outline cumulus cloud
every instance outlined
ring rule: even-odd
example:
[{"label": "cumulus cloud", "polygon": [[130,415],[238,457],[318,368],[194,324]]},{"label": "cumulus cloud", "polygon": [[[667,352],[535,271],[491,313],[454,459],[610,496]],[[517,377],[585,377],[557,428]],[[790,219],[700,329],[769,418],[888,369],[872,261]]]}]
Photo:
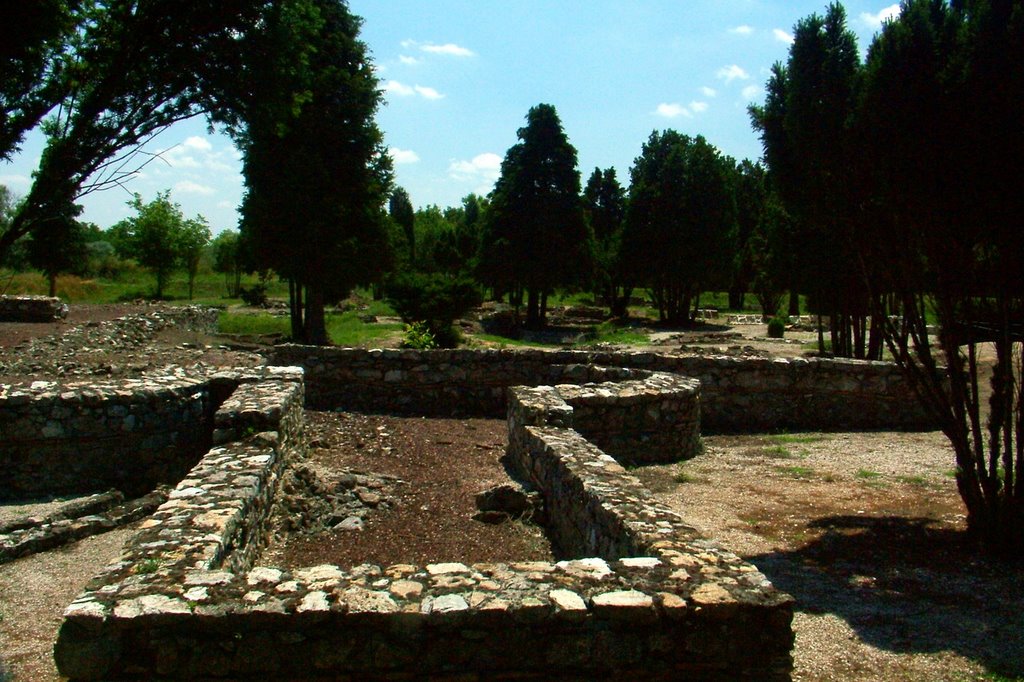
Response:
[{"label": "cumulus cloud", "polygon": [[445,97],[434,88],[418,85],[411,86],[395,80],[389,80],[384,86],[383,90],[387,94],[402,97],[410,97],[418,95],[427,99],[435,100]]},{"label": "cumulus cloud", "polygon": [[748,25],[740,25],[729,29],[729,32],[734,34],[746,36],[750,35],[754,32],[754,28]]},{"label": "cumulus cloud", "polygon": [[794,38],[792,34],[782,29],[777,28],[773,30],[773,34],[776,40],[787,44],[791,44],[794,42]]},{"label": "cumulus cloud", "polygon": [[181,193],[207,195],[211,195],[215,193],[215,190],[211,187],[194,182],[190,180],[183,180],[178,182],[174,186],[174,190]]},{"label": "cumulus cloud", "polygon": [[701,113],[706,111],[709,106],[707,102],[699,101],[692,101],[689,106],[690,111],[697,113]]},{"label": "cumulus cloud", "polygon": [[665,118],[676,118],[680,116],[688,117],[692,117],[691,112],[683,105],[676,103],[660,103],[657,107],[654,113]]},{"label": "cumulus cloud", "polygon": [[420,64],[421,60],[417,58],[411,56],[405,55],[400,55],[399,58],[400,63],[410,66],[414,66]]},{"label": "cumulus cloud", "polygon": [[900,13],[900,4],[893,4],[882,9],[877,13],[873,14],[868,12],[860,13],[860,20],[869,27],[875,29],[880,29],[885,21],[896,18]]},{"label": "cumulus cloud", "polygon": [[404,150],[397,147],[389,147],[388,152],[395,164],[411,164],[419,162],[420,158],[416,152],[411,150]]},{"label": "cumulus cloud", "polygon": [[185,148],[199,151],[208,152],[212,151],[212,145],[206,138],[198,136],[190,136],[184,141],[183,145]]},{"label": "cumulus cloud", "polygon": [[469,160],[453,160],[449,167],[449,176],[456,181],[476,184],[475,192],[481,194],[487,194],[500,176],[502,158],[494,153],[487,152],[478,155]]},{"label": "cumulus cloud", "polygon": [[445,96],[433,88],[417,85],[413,87],[417,93],[426,99],[435,100],[441,99]]},{"label": "cumulus cloud", "polygon": [[703,86],[700,90],[704,96],[709,98],[717,96],[717,91],[714,89],[707,86]]},{"label": "cumulus cloud", "polygon": [[429,43],[420,46],[421,50],[428,53],[445,55],[459,57],[472,57],[475,53],[469,49],[452,43],[448,43],[440,45]]},{"label": "cumulus cloud", "polygon": [[384,85],[383,89],[385,93],[404,97],[416,95],[413,87],[406,85],[395,80],[390,80]]},{"label": "cumulus cloud", "polygon": [[748,100],[752,100],[756,98],[760,95],[762,91],[760,87],[756,85],[747,85],[741,92],[743,97]]},{"label": "cumulus cloud", "polygon": [[745,80],[750,78],[749,74],[742,68],[736,64],[732,64],[721,68],[717,71],[716,76],[727,83],[731,83],[735,79]]}]

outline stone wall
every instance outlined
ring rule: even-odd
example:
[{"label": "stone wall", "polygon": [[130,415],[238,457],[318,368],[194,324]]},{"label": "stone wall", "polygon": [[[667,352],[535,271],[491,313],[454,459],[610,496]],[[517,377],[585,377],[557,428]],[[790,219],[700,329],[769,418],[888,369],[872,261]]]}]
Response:
[{"label": "stone wall", "polygon": [[132,379],[116,382],[71,382],[64,384],[40,380],[27,387],[0,385],[0,499],[14,499],[38,496],[89,493],[115,488],[130,496],[142,495],[160,483],[175,483],[191,468],[210,444],[212,406],[202,379],[175,377]]},{"label": "stone wall", "polygon": [[[616,379],[631,377],[630,371],[658,371],[699,379],[702,389],[702,426],[705,433],[720,432],[792,430],[926,430],[938,427],[924,411],[898,368],[888,363],[833,359],[773,359],[668,355],[646,352],[614,352],[522,350],[366,350],[283,345],[274,348],[273,364],[302,366],[306,371],[307,405],[315,409],[336,409],[432,415],[473,415],[497,417],[506,414],[505,389],[519,385],[532,386],[607,380],[593,374],[599,368],[621,368]],[[566,368],[592,367],[573,376]]]},{"label": "stone wall", "polygon": [[55,297],[33,296],[14,296],[0,295],[0,322],[51,322],[65,318],[68,313],[68,306],[60,299]]},{"label": "stone wall", "polygon": [[[563,505],[558,514],[588,526],[563,561],[464,565],[439,559],[424,566],[315,566],[286,571],[268,566],[253,566],[270,499],[284,463],[301,454],[301,384],[270,369],[260,381],[239,386],[215,415],[216,439],[226,441],[206,454],[129,544],[121,561],[107,568],[67,610],[54,653],[61,673],[73,679],[348,679],[371,680],[460,679],[789,680],[792,599],[776,590],[756,568],[701,537],[662,507],[611,457],[565,426],[516,426],[519,458]],[[696,382],[651,373],[563,367],[554,373],[579,380],[624,377],[622,384],[561,385],[523,393],[516,415],[534,415],[536,423],[571,423],[577,414],[592,423],[601,413],[615,421],[615,395],[622,399],[621,427],[639,416],[630,409],[641,402],[656,422],[661,405],[674,405],[692,429],[672,439],[677,447],[694,447],[699,407]]]}]

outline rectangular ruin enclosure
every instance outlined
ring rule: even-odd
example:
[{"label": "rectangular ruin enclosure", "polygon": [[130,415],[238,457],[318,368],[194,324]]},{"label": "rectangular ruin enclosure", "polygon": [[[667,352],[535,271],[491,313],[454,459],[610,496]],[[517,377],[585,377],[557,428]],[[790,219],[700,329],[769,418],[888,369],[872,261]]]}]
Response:
[{"label": "rectangular ruin enclosure", "polygon": [[214,415],[214,444],[128,544],[120,561],[106,568],[67,609],[54,654],[61,673],[73,679],[147,679],[162,678],[407,680],[429,678],[786,680],[791,676],[792,599],[776,590],[756,568],[700,536],[654,498],[617,460],[640,463],[691,457],[699,451],[699,382],[668,373],[565,370],[565,383],[508,389],[509,457],[516,471],[544,494],[552,540],[569,559],[562,561],[463,565],[440,558],[426,565],[313,566],[289,571],[257,564],[281,471],[304,451],[302,419],[303,376],[297,368],[269,368],[245,381],[237,381]]}]

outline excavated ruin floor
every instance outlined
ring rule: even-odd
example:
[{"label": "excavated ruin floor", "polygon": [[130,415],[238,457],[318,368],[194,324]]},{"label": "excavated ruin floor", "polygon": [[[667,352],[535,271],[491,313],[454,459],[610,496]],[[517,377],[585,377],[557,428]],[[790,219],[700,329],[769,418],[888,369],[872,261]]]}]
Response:
[{"label": "excavated ruin floor", "polygon": [[[287,567],[309,566],[327,563],[348,566],[370,563],[385,565],[404,563],[421,564],[451,560],[464,563],[551,560],[551,547],[540,526],[521,521],[492,524],[474,520],[476,493],[500,484],[511,482],[499,460],[507,443],[505,420],[465,419],[427,419],[306,411],[307,437],[311,445],[309,463],[331,490],[352,489],[366,504],[352,516],[362,516],[362,524],[341,521],[341,528],[303,536],[292,535],[273,544],[262,556],[260,564]],[[361,474],[373,474],[367,482]]]}]

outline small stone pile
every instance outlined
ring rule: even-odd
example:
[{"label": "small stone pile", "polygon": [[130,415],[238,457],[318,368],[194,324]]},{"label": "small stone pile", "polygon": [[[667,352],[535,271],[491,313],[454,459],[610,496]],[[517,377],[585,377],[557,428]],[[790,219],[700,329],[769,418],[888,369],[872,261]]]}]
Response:
[{"label": "small stone pile", "polygon": [[394,487],[406,483],[397,477],[346,470],[334,483],[327,483],[309,464],[297,464],[286,470],[282,479],[271,525],[276,540],[284,540],[286,535],[312,535],[329,530],[362,530],[366,518],[376,510],[385,511],[394,507],[397,501],[391,491]]}]

